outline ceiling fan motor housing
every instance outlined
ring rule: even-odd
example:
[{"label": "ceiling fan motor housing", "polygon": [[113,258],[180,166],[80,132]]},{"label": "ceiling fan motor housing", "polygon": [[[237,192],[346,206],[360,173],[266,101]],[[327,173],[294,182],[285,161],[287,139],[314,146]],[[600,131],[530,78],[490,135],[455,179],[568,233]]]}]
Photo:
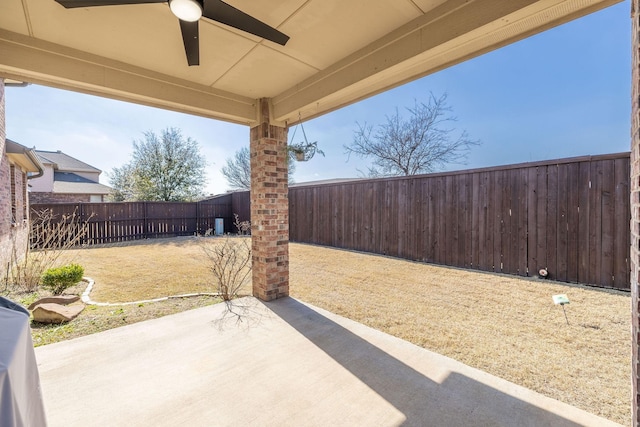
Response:
[{"label": "ceiling fan motor housing", "polygon": [[220,0],[54,0],[67,9],[106,6],[111,6],[135,4],[168,3],[171,11],[179,20],[188,66],[199,65],[199,35],[198,20],[203,17],[254,35],[284,46],[290,38],[271,26]]}]

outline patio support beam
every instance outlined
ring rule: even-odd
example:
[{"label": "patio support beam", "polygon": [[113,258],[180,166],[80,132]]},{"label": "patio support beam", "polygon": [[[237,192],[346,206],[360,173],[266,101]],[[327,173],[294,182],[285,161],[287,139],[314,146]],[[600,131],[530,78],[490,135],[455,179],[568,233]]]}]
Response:
[{"label": "patio support beam", "polygon": [[632,90],[631,99],[632,103],[631,132],[631,175],[630,198],[631,214],[630,229],[631,237],[630,260],[632,307],[632,426],[640,427],[640,347],[640,341],[639,337],[640,331],[640,264],[640,51],[640,22],[640,0],[632,0]]},{"label": "patio support beam", "polygon": [[130,102],[247,125],[255,123],[255,99],[234,94],[146,69],[122,63],[106,58],[0,29],[0,77],[9,78],[99,96]]},{"label": "patio support beam", "polygon": [[437,6],[411,21],[325,68],[274,97],[274,118],[296,124],[300,115],[307,120],[352,103],[444,69],[611,5],[623,0],[585,0],[568,2],[559,0],[450,0],[437,2]]},{"label": "patio support beam", "polygon": [[257,101],[258,109],[258,125],[251,128],[250,135],[251,179],[252,266],[253,296],[266,301],[288,296],[289,292],[289,276],[288,243],[289,236],[287,144],[288,129],[271,121],[272,105],[269,99],[261,99]]}]

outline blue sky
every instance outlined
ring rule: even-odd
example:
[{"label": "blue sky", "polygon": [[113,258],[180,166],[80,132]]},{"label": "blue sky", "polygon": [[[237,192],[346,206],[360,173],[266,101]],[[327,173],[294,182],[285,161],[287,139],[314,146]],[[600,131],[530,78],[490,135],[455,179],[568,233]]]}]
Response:
[{"label": "blue sky", "polygon": [[[348,162],[343,146],[351,141],[357,123],[380,124],[398,108],[402,114],[417,101],[427,101],[430,91],[437,95],[448,93],[448,102],[458,119],[457,127],[466,130],[471,138],[481,140],[482,146],[473,148],[466,165],[451,165],[446,169],[454,170],[586,155],[629,151],[631,65],[630,4],[627,0],[612,7],[453,67],[305,123],[304,127],[309,140],[317,142],[327,157],[317,156],[307,163],[298,163],[294,178],[297,182],[359,176],[358,169],[366,170],[367,161],[351,158]],[[108,183],[108,171],[129,161],[132,150],[132,142],[142,138],[143,131],[152,130],[158,133],[165,127],[176,127],[199,143],[208,163],[207,193],[222,193],[228,188],[219,170],[237,149],[248,145],[249,129],[243,126],[35,85],[24,88],[6,88],[6,111],[7,137],[24,145],[44,150],[60,150],[103,170],[101,182]],[[303,133],[298,128],[295,142],[299,142]]]}]

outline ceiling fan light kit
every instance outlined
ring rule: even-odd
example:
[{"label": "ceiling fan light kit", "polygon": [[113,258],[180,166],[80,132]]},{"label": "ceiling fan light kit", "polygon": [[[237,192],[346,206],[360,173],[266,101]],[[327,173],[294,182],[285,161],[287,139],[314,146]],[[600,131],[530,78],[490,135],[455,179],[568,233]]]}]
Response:
[{"label": "ceiling fan light kit", "polygon": [[175,16],[181,20],[189,22],[193,22],[197,21],[201,18],[203,10],[201,5],[195,0],[169,0],[169,6],[172,12]]},{"label": "ceiling fan light kit", "polygon": [[199,31],[198,22],[200,18],[205,18],[259,37],[284,46],[290,40],[288,36],[265,23],[220,0],[54,0],[67,9],[106,6],[119,6],[135,4],[168,3],[170,10],[179,20],[188,66],[199,65]]}]

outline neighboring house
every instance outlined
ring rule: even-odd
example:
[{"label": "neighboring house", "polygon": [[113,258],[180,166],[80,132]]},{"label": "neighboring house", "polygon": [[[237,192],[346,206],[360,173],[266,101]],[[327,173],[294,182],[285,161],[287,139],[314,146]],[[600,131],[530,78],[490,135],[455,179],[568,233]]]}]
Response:
[{"label": "neighboring house", "polygon": [[45,169],[34,150],[7,139],[0,141],[0,261],[0,272],[14,261],[22,259],[27,249],[29,234],[29,208],[27,180],[42,175]]},{"label": "neighboring house", "polygon": [[53,152],[49,151],[35,150],[44,167],[44,173],[42,177],[34,179],[30,183],[31,189],[29,197],[32,204],[43,203],[103,202],[112,191],[110,187],[99,183],[100,170],[68,155],[59,151]]}]

